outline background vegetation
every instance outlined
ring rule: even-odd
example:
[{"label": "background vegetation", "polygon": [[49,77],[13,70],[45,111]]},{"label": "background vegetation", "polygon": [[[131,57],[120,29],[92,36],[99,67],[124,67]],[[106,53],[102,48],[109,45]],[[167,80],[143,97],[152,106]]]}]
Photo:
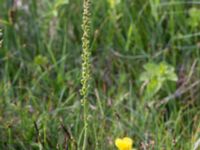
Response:
[{"label": "background vegetation", "polygon": [[[89,96],[89,122],[87,150],[109,150],[114,149],[114,138],[128,136],[134,139],[134,147],[143,150],[155,149],[162,150],[192,150],[197,146],[200,135],[200,96],[199,92],[200,62],[200,2],[195,0],[92,0],[92,27],[91,50],[92,78]],[[76,0],[5,0],[0,0],[0,21],[3,43],[0,49],[0,149],[4,150],[51,149],[74,149],[82,147],[83,137],[83,119],[80,92],[81,86],[80,82],[81,74],[82,0]]]}]

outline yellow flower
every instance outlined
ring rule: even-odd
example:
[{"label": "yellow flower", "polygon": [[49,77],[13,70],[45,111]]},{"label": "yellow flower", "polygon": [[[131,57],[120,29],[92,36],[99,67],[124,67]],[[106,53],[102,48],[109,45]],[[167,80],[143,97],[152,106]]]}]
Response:
[{"label": "yellow flower", "polygon": [[115,144],[119,150],[132,150],[133,139],[132,141],[132,139],[128,137],[123,137],[125,138],[120,139],[122,138],[118,138],[115,140]]}]

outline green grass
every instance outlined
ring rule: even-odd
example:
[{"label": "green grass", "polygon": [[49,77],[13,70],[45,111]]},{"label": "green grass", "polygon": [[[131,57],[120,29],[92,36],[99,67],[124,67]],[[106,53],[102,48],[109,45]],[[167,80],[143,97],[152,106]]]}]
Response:
[{"label": "green grass", "polygon": [[[92,77],[89,98],[89,115],[88,119],[89,125],[87,145],[87,150],[115,150],[114,140],[118,137],[129,136],[134,140],[134,147],[143,150],[191,150],[200,137],[199,133],[200,127],[200,96],[199,92],[200,62],[200,20],[195,15],[199,13],[198,11],[193,14],[189,13],[192,8],[200,9],[199,0],[193,1],[162,0],[156,4],[156,0],[123,0],[112,8],[107,0],[92,0],[92,32],[91,45],[92,55],[91,59],[92,69]],[[18,7],[13,5],[11,0],[6,1],[0,0],[0,26],[3,30],[3,44],[0,50],[0,149],[4,150],[66,149],[66,145],[71,149],[82,149],[83,139],[83,126],[84,126],[80,92],[81,67],[82,5],[82,0],[69,0],[68,4],[59,5],[47,0],[37,1],[25,1]],[[144,92],[142,88],[143,83],[139,79],[144,70],[142,66],[149,62],[159,63],[164,61],[173,66],[178,77],[177,83],[171,82],[166,82],[158,93],[150,100],[143,100]],[[170,100],[166,103],[159,105],[166,96]],[[175,93],[176,97],[169,97]]]}]

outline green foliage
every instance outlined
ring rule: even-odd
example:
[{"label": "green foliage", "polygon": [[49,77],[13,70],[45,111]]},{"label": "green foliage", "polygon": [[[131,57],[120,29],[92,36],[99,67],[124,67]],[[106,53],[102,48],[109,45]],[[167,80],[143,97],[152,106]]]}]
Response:
[{"label": "green foliage", "polygon": [[44,56],[40,55],[36,56],[34,59],[34,63],[37,65],[42,65],[43,66],[47,64],[48,62],[48,58]]},{"label": "green foliage", "polygon": [[52,12],[55,17],[56,15],[57,17],[58,13],[59,8],[63,6],[64,5],[68,4],[69,2],[69,0],[56,0],[52,7]]},{"label": "green foliage", "polygon": [[60,7],[69,3],[69,0],[58,0],[56,1],[55,2],[54,7],[56,8]]},{"label": "green foliage", "polygon": [[174,71],[174,67],[164,62],[162,62],[158,64],[152,63],[148,63],[144,65],[145,72],[142,73],[140,77],[140,81],[142,81],[147,84],[146,87],[144,94],[144,99],[152,99],[155,94],[158,93],[158,92],[166,81],[177,81],[177,76]]},{"label": "green foliage", "polygon": [[120,4],[121,0],[107,0],[111,8],[111,9],[115,9],[118,4]]},{"label": "green foliage", "polygon": [[200,16],[199,18],[200,14],[200,9],[196,8],[197,7],[192,7],[189,11],[189,16],[188,23],[192,28],[196,28],[197,27],[200,25]]},{"label": "green foliage", "polygon": [[[73,150],[82,148],[84,139],[88,150],[115,150],[114,138],[128,136],[133,138],[135,149],[147,149],[158,150],[162,149],[173,150],[191,150],[199,140],[200,116],[199,86],[200,72],[199,25],[194,27],[188,24],[191,17],[188,12],[192,6],[199,10],[198,2],[185,0],[119,0],[114,0],[111,8],[111,0],[92,0],[92,13],[90,17],[91,29],[89,49],[90,55],[90,66],[92,77],[91,87],[87,95],[87,111],[84,115],[81,103],[82,95],[79,94],[81,74],[82,35],[83,31],[81,26],[82,22],[83,0],[71,0],[67,1],[49,0],[0,0],[0,28],[3,28],[3,43],[0,52],[0,150],[62,150],[66,149]],[[172,65],[157,63],[149,63],[150,69],[143,70],[143,66],[148,60],[155,62],[165,61]],[[88,122],[87,131],[87,138],[84,138],[84,119]],[[138,83],[141,71],[148,72],[143,79]],[[160,107],[152,108],[146,103],[161,104]],[[145,95],[152,95],[151,101],[143,101]],[[160,101],[156,101],[157,97],[161,99],[166,99],[170,100],[164,104]],[[180,79],[175,84],[176,76],[173,70],[175,70]],[[16,21],[12,24],[8,22],[12,17]],[[146,94],[147,85],[151,94]],[[194,22],[200,22],[196,15]],[[140,86],[141,81],[144,86]]]},{"label": "green foliage", "polygon": [[160,4],[160,0],[150,0],[151,10],[153,16],[156,21],[158,21],[159,17],[158,12],[158,7]]},{"label": "green foliage", "polygon": [[69,0],[55,0],[52,4],[52,2],[48,4],[49,7],[47,11],[44,16],[47,17],[58,17],[59,12],[60,8],[68,4],[69,4]]}]

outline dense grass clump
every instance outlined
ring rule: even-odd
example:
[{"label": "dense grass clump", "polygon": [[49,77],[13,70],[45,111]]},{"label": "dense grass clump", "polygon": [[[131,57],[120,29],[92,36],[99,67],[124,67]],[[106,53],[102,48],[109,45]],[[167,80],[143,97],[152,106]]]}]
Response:
[{"label": "dense grass clump", "polygon": [[[133,147],[139,150],[163,149],[172,150],[183,150],[200,149],[199,143],[200,117],[200,96],[199,92],[200,82],[200,32],[200,3],[196,1],[180,0],[94,0],[87,5],[88,0],[44,0],[40,1],[10,0],[6,1],[0,0],[0,106],[0,149],[4,150],[66,149],[109,150],[116,149],[114,142],[116,138],[130,137],[133,141]],[[90,3],[90,16],[85,14]],[[82,111],[84,102],[86,107],[86,112]],[[89,20],[84,23],[84,17]],[[89,82],[92,88],[88,89]]]}]

